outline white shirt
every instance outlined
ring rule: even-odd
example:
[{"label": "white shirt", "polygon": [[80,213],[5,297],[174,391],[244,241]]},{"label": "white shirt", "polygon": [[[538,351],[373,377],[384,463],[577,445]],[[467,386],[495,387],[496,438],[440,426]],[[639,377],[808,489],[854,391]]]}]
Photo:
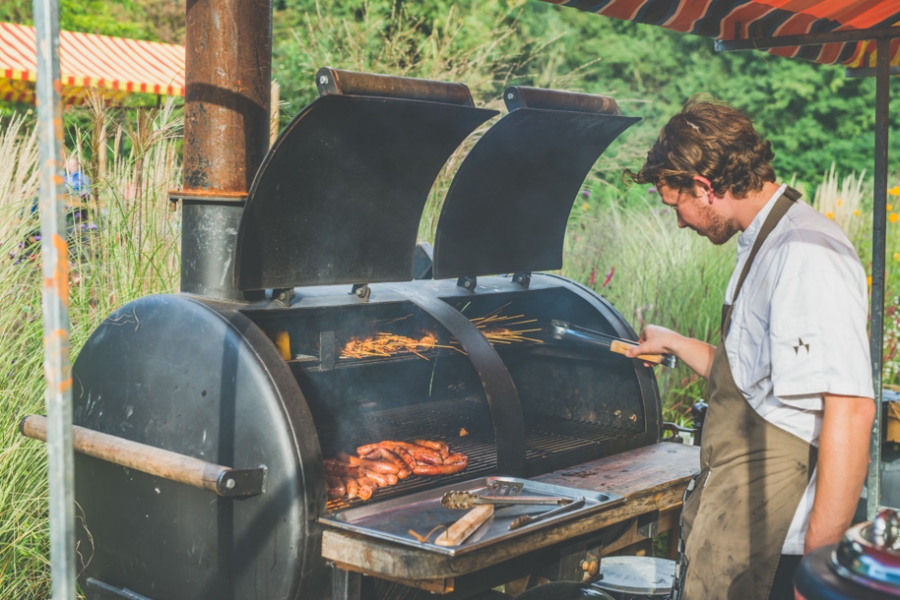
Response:
[{"label": "white shirt", "polygon": [[[771,232],[753,262],[735,304],[725,347],[735,383],[754,410],[769,422],[817,446],[824,412],[823,394],[874,397],[867,328],[867,285],[865,273],[855,250],[839,226],[801,201],[797,201]],[[782,185],[738,239],[738,260],[726,293],[726,303],[732,303],[735,288],[760,228],[786,186]],[[782,550],[782,554],[802,554],[815,491],[816,470],[797,509]]]}]

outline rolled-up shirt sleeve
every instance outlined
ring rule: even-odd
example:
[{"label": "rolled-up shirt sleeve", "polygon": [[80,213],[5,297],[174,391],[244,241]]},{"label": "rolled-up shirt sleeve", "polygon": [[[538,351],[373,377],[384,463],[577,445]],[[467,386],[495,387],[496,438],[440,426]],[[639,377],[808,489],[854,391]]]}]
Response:
[{"label": "rolled-up shirt sleeve", "polygon": [[773,392],[782,402],[804,409],[820,409],[821,394],[874,397],[867,325],[867,286],[863,269],[852,250],[824,234],[805,232],[790,241],[774,287],[769,318]]}]

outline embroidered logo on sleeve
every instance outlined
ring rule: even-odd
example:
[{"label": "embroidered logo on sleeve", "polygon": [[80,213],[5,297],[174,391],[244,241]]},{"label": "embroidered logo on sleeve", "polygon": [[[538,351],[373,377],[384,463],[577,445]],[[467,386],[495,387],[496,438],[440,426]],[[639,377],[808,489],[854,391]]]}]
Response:
[{"label": "embroidered logo on sleeve", "polygon": [[795,355],[799,355],[800,348],[805,348],[807,354],[809,354],[809,344],[803,342],[802,338],[798,338],[798,344],[793,346]]}]

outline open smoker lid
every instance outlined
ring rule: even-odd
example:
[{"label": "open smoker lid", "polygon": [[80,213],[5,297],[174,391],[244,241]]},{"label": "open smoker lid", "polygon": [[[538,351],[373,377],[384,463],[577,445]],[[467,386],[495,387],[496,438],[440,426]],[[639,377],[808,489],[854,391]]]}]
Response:
[{"label": "open smoker lid", "polygon": [[567,220],[576,197],[591,167],[612,141],[640,118],[622,116],[614,100],[607,97],[522,87],[509,87],[503,95],[510,112],[487,131],[468,154],[455,176],[443,206],[436,232],[434,251],[434,278],[444,278],[559,269],[562,265],[563,249]]},{"label": "open smoker lid", "polygon": [[428,194],[438,173],[454,150],[474,129],[498,112],[475,108],[466,85],[349,72],[323,68],[316,76],[320,97],[304,108],[283,131],[265,158],[251,186],[239,230],[235,254],[234,285],[240,291],[347,283],[365,283],[412,280],[417,230]]}]

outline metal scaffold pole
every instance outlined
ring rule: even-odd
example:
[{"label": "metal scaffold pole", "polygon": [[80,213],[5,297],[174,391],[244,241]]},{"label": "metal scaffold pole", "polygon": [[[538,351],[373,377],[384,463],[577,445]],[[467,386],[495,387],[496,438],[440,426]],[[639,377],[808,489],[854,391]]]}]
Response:
[{"label": "metal scaffold pole", "polygon": [[867,519],[873,519],[880,508],[881,486],[881,413],[882,385],[882,354],[884,319],[885,281],[885,240],[888,156],[888,148],[890,65],[890,39],[884,38],[877,41],[876,75],[876,100],[874,192],[873,220],[871,312],[870,342],[876,409],[870,448],[871,460],[867,481]]},{"label": "metal scaffold pole", "polygon": [[50,551],[52,600],[71,600],[75,598],[74,464],[72,437],[72,382],[69,355],[68,280],[68,251],[66,239],[62,168],[64,160],[60,73],[58,50],[59,40],[59,0],[33,0],[37,53],[37,110],[39,125],[40,177],[40,203],[43,283],[42,292],[46,388],[45,397],[48,420],[47,444],[48,450],[50,509]]}]

